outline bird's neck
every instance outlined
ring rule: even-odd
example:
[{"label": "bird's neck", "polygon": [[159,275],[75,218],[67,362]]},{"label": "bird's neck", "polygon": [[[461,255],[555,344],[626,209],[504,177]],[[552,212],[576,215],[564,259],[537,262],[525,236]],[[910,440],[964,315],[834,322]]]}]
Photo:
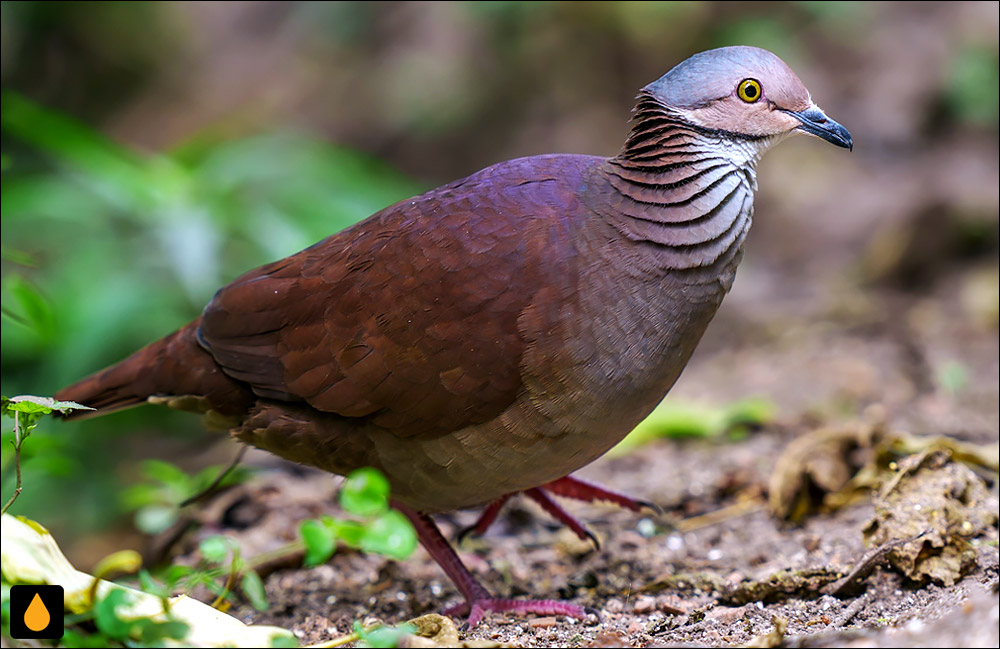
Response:
[{"label": "bird's neck", "polygon": [[756,163],[771,142],[759,139],[746,139],[693,125],[649,96],[640,96],[635,110],[632,130],[621,153],[607,161],[602,171],[609,186],[607,220],[628,239],[653,245],[661,267],[679,270],[734,265],[738,260],[744,238],[750,227],[756,183]]}]

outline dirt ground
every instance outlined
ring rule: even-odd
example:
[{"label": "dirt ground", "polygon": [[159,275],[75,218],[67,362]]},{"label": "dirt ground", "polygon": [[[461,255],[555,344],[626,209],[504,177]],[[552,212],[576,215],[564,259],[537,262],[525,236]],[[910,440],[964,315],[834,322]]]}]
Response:
[{"label": "dirt ground", "polygon": [[[601,539],[602,549],[594,551],[524,499],[512,501],[486,537],[467,539],[460,549],[463,560],[492,592],[504,596],[568,599],[598,612],[585,622],[561,618],[513,619],[495,615],[461,634],[462,639],[516,646],[725,646],[783,642],[785,646],[998,646],[998,535],[995,521],[971,540],[976,562],[951,586],[913,582],[883,564],[862,580],[859,592],[834,598],[818,588],[741,604],[724,595],[743,580],[763,580],[781,570],[849,573],[868,552],[861,532],[876,510],[869,495],[836,512],[810,515],[798,526],[779,521],[767,508],[766,491],[776,460],[791,441],[822,427],[857,424],[878,408],[890,429],[920,435],[943,435],[978,444],[996,444],[998,421],[998,337],[988,308],[983,321],[969,305],[969,289],[984,275],[996,281],[995,260],[953,263],[933,284],[916,294],[887,284],[856,292],[794,290],[798,278],[765,266],[751,267],[753,285],[774,289],[771,299],[758,301],[752,291],[734,291],[674,392],[675,398],[719,404],[751,395],[764,395],[777,405],[778,419],[742,439],[662,440],[620,457],[602,458],[578,475],[661,505],[663,514],[636,514],[602,506],[566,506]],[[234,612],[245,621],[292,628],[303,644],[320,643],[350,632],[354,621],[400,623],[459,601],[458,592],[422,549],[404,563],[344,550],[323,567],[277,570],[265,579],[272,607],[263,615],[244,605]],[[224,532],[238,538],[249,557],[293,540],[300,519],[333,511],[337,481],[324,474],[284,464],[260,454],[255,460],[270,467],[236,497],[230,492],[215,524],[199,534]],[[447,536],[475,520],[477,512],[459,512],[437,519]],[[943,367],[961,367],[961,381],[943,379]],[[986,476],[991,505],[996,512],[997,483]],[[784,626],[784,636],[774,634],[776,624]]]}]

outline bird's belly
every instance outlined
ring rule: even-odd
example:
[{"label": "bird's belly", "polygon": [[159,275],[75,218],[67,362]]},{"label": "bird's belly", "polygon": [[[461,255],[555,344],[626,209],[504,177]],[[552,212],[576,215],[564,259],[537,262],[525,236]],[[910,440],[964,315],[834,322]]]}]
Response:
[{"label": "bird's belly", "polygon": [[533,345],[524,365],[525,391],[501,415],[489,421],[431,440],[401,439],[389,433],[372,435],[376,454],[393,483],[394,498],[429,513],[473,506],[563,477],[598,458],[628,434],[656,406],[677,379],[725,292],[712,286],[701,289],[674,286],[666,293],[657,285],[614,296],[593,294],[595,300],[605,300],[590,314],[584,304],[577,317],[568,318]]}]

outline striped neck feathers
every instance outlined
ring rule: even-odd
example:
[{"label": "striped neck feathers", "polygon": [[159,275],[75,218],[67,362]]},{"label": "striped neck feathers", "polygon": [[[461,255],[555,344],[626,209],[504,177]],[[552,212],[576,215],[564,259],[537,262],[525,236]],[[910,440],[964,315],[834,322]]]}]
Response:
[{"label": "striped neck feathers", "polygon": [[756,165],[763,153],[781,138],[776,137],[762,138],[703,128],[685,119],[683,114],[665,106],[645,91],[639,97],[633,115],[633,126],[621,153],[606,164],[605,175],[612,189],[608,219],[623,235],[632,240],[652,243],[661,248],[663,266],[677,269],[702,268],[736,258],[751,223],[753,194],[756,189]]}]

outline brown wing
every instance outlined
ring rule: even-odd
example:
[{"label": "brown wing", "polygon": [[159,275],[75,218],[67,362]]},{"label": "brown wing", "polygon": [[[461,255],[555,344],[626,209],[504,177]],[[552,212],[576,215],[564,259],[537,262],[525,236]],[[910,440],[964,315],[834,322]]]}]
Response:
[{"label": "brown wing", "polygon": [[402,436],[449,432],[494,418],[513,401],[521,387],[520,365],[524,346],[517,320],[542,286],[551,289],[570,274],[565,266],[573,261],[566,230],[577,207],[572,192],[554,180],[551,167],[561,156],[509,162],[393,206],[297,254],[250,272],[220,290],[204,311],[199,338],[229,376],[248,383],[259,397],[305,402],[319,410],[354,418],[368,418]]}]

